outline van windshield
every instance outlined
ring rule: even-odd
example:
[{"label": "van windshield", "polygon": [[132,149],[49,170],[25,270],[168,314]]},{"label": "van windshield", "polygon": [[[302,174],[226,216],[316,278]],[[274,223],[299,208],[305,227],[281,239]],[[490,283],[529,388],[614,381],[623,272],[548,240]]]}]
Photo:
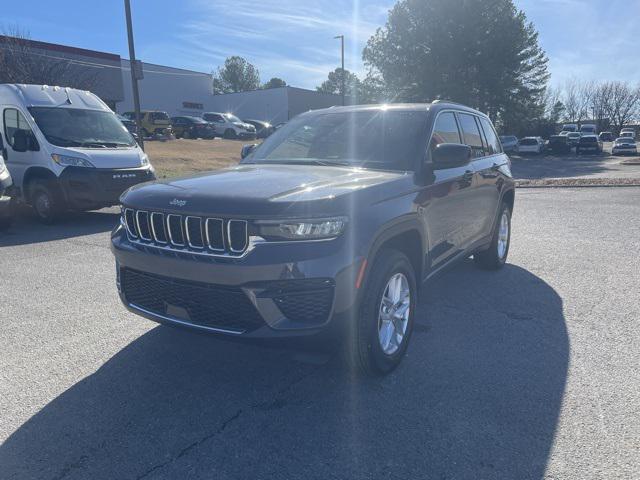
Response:
[{"label": "van windshield", "polygon": [[304,115],[289,122],[265,140],[243,163],[271,163],[333,165],[341,165],[385,170],[406,171],[414,169],[417,159],[421,158],[426,146],[426,112],[410,111],[390,111],[377,110],[343,113],[331,113]]},{"label": "van windshield", "polygon": [[112,112],[82,109],[51,107],[31,107],[29,110],[41,132],[51,144],[62,147],[107,148],[130,147],[135,146],[135,141],[126,128]]}]

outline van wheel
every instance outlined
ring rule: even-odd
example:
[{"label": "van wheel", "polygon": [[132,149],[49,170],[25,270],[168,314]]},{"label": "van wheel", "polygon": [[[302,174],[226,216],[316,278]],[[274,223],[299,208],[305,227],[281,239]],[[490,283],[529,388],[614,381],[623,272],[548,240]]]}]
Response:
[{"label": "van wheel", "polygon": [[30,195],[30,203],[34,210],[38,218],[42,223],[51,224],[57,220],[64,209],[64,202],[58,189],[50,182],[38,180],[32,183],[29,189]]},{"label": "van wheel", "polygon": [[511,213],[509,207],[503,202],[494,230],[491,243],[488,249],[474,253],[474,261],[480,268],[488,270],[496,270],[503,267],[507,258],[510,244],[511,230]]},{"label": "van wheel", "polygon": [[417,298],[417,287],[414,269],[406,256],[397,250],[385,249],[378,254],[370,272],[365,292],[354,320],[346,343],[347,355],[350,365],[366,376],[386,375],[397,367],[405,355],[412,332]]},{"label": "van wheel", "polygon": [[236,132],[232,129],[226,129],[224,133],[224,138],[227,139],[234,139],[237,137]]}]

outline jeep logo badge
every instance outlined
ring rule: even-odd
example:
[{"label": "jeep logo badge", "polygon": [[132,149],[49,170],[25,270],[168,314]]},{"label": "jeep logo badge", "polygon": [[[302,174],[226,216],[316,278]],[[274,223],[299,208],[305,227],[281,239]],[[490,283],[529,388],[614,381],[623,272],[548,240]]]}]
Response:
[{"label": "jeep logo badge", "polygon": [[169,202],[169,205],[181,207],[184,207],[187,203],[187,201],[185,200],[180,200],[176,198],[175,198]]}]

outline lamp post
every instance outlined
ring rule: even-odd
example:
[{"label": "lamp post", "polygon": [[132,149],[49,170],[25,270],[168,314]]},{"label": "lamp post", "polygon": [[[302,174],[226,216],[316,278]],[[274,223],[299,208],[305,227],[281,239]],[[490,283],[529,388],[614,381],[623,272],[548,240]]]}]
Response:
[{"label": "lamp post", "polygon": [[339,35],[334,37],[334,39],[341,39],[341,66],[342,70],[341,75],[341,87],[342,105],[345,106],[345,72],[344,49],[344,35]]},{"label": "lamp post", "polygon": [[127,29],[130,64],[130,68],[134,105],[136,124],[136,130],[138,137],[138,141],[143,151],[144,151],[144,142],[140,126],[141,122],[140,105],[138,86],[138,76],[134,45],[132,24],[131,15],[130,0],[124,0],[125,8]]}]

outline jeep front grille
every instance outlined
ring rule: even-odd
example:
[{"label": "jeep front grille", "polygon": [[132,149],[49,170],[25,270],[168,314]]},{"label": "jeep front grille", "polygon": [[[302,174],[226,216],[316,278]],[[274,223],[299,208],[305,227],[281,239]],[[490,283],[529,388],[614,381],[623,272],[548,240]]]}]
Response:
[{"label": "jeep front grille", "polygon": [[248,224],[246,220],[232,219],[210,218],[188,215],[170,214],[125,208],[123,212],[123,221],[130,241],[145,245],[185,252],[202,253],[213,255],[240,257],[246,253],[249,247]]}]

